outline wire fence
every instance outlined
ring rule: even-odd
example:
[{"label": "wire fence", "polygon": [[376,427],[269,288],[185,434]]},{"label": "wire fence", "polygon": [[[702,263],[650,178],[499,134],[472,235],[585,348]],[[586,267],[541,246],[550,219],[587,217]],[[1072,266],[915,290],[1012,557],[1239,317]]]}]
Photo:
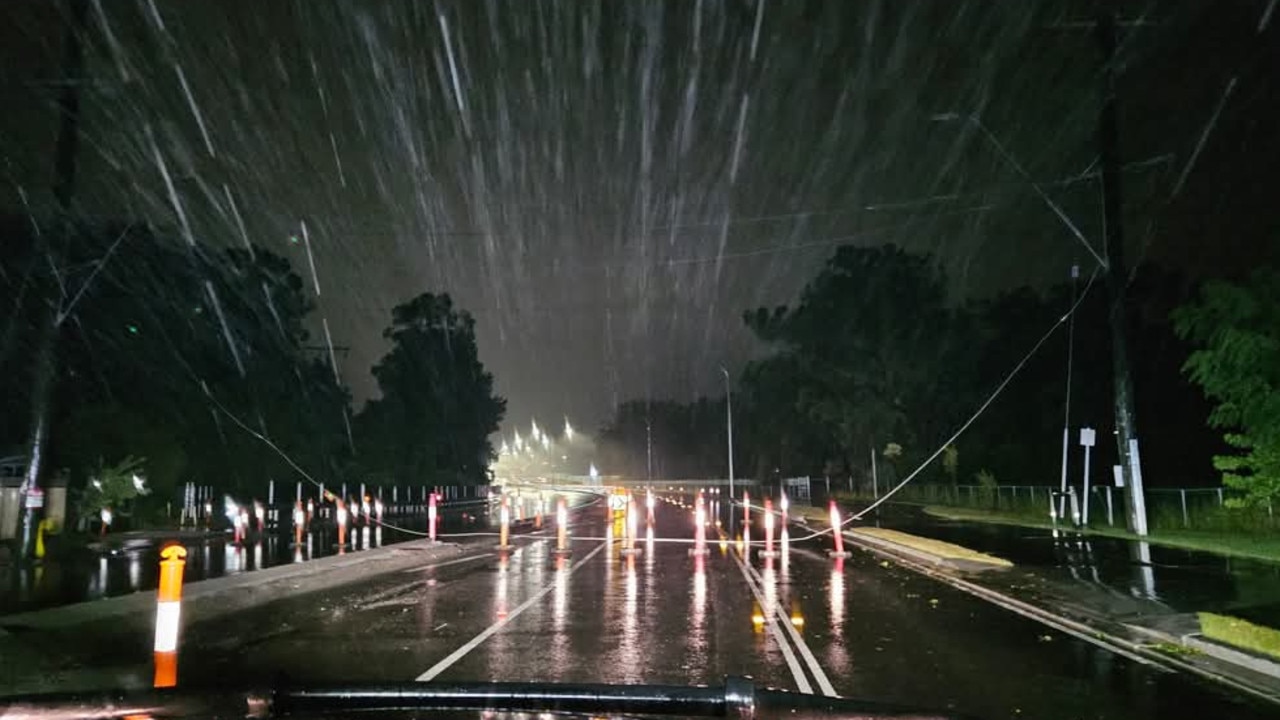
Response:
[{"label": "wire fence", "polygon": [[[1227,505],[1233,492],[1223,488],[1146,488],[1147,521],[1152,528],[1191,530],[1272,530],[1280,528],[1276,521],[1274,508],[1232,508]],[[894,498],[896,502],[962,508],[1049,519],[1060,490],[1059,486],[1035,485],[961,485],[926,483],[904,487]],[[1105,485],[1090,489],[1087,506],[1076,487],[1063,504],[1066,514],[1092,526],[1126,526],[1126,498],[1124,489]],[[857,487],[854,496],[860,500],[873,500],[874,494],[870,488]]]}]

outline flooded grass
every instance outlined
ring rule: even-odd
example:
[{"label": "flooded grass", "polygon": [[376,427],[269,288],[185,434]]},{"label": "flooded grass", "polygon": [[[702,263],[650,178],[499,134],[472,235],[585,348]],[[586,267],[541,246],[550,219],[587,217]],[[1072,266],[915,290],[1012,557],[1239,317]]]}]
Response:
[{"label": "flooded grass", "polygon": [[1206,638],[1228,644],[1235,647],[1280,659],[1280,630],[1260,625],[1238,618],[1206,612],[1198,612],[1202,635]]},{"label": "flooded grass", "polygon": [[[1152,544],[1210,552],[1226,555],[1270,561],[1280,561],[1280,535],[1269,532],[1254,534],[1241,532],[1155,529],[1144,539]],[[931,505],[924,508],[926,513],[942,519],[1004,524],[1051,529],[1055,526],[1049,521],[1027,515],[969,508],[948,507]],[[1136,535],[1121,528],[1105,527],[1089,527],[1078,531],[1087,534],[1126,539],[1140,539]]]}]

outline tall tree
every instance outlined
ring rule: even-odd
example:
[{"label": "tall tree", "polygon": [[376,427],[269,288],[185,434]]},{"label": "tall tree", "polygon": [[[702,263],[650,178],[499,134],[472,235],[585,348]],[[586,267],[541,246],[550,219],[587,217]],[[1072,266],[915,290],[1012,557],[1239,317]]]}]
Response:
[{"label": "tall tree", "polygon": [[794,377],[794,407],[831,438],[840,465],[848,468],[853,458],[862,458],[869,446],[893,440],[907,447],[936,441],[963,405],[962,383],[955,381],[965,364],[952,361],[956,351],[964,348],[964,318],[945,306],[942,278],[923,257],[909,254],[894,245],[870,248],[840,247],[820,274],[808,284],[795,308],[759,309],[745,314],[745,321],[760,338],[775,345]]},{"label": "tall tree", "polygon": [[360,467],[382,482],[451,484],[484,482],[494,451],[489,438],[496,431],[505,412],[506,400],[494,394],[492,375],[485,370],[478,357],[473,319],[466,311],[455,310],[448,295],[425,293],[393,309],[391,325],[382,333],[393,347],[372,369],[382,396],[369,402],[356,419]]},{"label": "tall tree", "polygon": [[1222,474],[1224,484],[1241,492],[1235,505],[1268,505],[1280,496],[1280,272],[1270,269],[1259,271],[1245,282],[1211,281],[1204,286],[1199,298],[1173,312],[1176,332],[1196,346],[1184,365],[1184,370],[1216,404],[1209,417],[1209,424],[1224,431],[1224,439],[1236,452],[1215,456],[1214,465]]},{"label": "tall tree", "polygon": [[[51,463],[71,470],[73,481],[81,485],[100,458],[110,464],[130,455],[146,458],[148,483],[155,491],[145,501],[163,507],[178,483],[191,479],[243,497],[265,495],[267,479],[290,480],[298,475],[282,454],[320,479],[337,474],[349,460],[345,416],[349,402],[346,389],[337,385],[332,369],[303,351],[305,317],[310,310],[301,281],[286,260],[262,249],[206,252],[132,223],[77,224],[61,280],[71,291],[63,304],[66,311],[52,423]],[[12,408],[24,408],[31,400],[20,370],[31,363],[37,320],[18,292],[0,299],[8,323],[0,384]],[[22,271],[39,245],[21,233],[22,225],[0,223],[8,232],[6,275],[20,292]],[[6,442],[17,443],[26,427],[3,425]],[[254,434],[270,439],[278,452]]]}]

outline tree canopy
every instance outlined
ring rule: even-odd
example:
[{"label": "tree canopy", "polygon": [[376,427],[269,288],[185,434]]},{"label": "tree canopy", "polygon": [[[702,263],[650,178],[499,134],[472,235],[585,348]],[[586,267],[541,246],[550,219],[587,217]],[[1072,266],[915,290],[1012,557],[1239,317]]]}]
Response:
[{"label": "tree canopy", "polygon": [[494,451],[489,436],[498,430],[507,402],[493,392],[493,377],[479,361],[472,316],[454,308],[448,294],[424,293],[392,310],[391,325],[382,333],[392,347],[372,370],[382,396],[369,402],[356,419],[359,467],[383,482],[446,484],[485,482]]},{"label": "tree canopy", "polygon": [[1216,403],[1208,419],[1210,425],[1224,431],[1224,440],[1235,452],[1215,456],[1213,465],[1222,472],[1224,484],[1241,492],[1235,505],[1267,505],[1280,495],[1280,272],[1269,269],[1259,271],[1243,282],[1212,281],[1205,284],[1198,298],[1173,312],[1176,331],[1196,347],[1185,362],[1184,371]]}]

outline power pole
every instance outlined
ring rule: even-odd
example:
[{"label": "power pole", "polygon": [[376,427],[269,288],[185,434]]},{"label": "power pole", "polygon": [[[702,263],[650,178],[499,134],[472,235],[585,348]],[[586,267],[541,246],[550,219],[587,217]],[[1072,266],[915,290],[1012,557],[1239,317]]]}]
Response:
[{"label": "power pole", "polygon": [[62,64],[62,86],[57,105],[60,118],[59,132],[56,143],[53,192],[59,215],[52,238],[37,238],[36,253],[45,255],[50,266],[41,294],[37,296],[38,331],[31,399],[31,419],[28,441],[27,466],[20,494],[24,506],[19,557],[24,561],[32,556],[38,509],[31,500],[40,496],[39,483],[46,459],[54,388],[56,382],[61,319],[60,314],[63,290],[58,284],[61,264],[74,229],[71,207],[76,171],[80,106],[80,85],[83,80],[83,52],[80,36],[84,30],[87,7],[85,0],[69,0]]},{"label": "power pole", "polygon": [[1104,10],[1099,14],[1096,29],[1103,60],[1103,101],[1099,121],[1099,138],[1102,172],[1105,251],[1108,263],[1105,268],[1112,353],[1116,440],[1118,445],[1118,456],[1126,489],[1125,494],[1129,529],[1139,535],[1147,535],[1145,503],[1138,449],[1132,382],[1127,345],[1125,302],[1127,276],[1124,258],[1121,177],[1118,144],[1118,112],[1116,106],[1114,73],[1116,41],[1116,23],[1112,13]]}]

